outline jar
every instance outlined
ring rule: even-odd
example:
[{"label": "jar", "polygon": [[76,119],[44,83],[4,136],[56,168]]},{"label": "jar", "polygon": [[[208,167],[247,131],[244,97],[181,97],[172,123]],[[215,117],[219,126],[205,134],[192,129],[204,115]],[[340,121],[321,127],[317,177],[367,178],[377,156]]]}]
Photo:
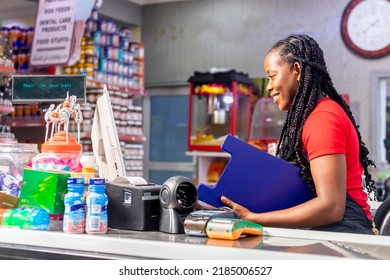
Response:
[{"label": "jar", "polygon": [[33,27],[29,27],[27,33],[27,44],[26,42],[27,46],[26,46],[29,50],[32,46],[34,32],[34,28]]},{"label": "jar", "polygon": [[0,143],[0,190],[14,196],[18,197],[23,178],[23,171],[26,166],[30,165],[33,158],[35,156],[39,153],[37,144],[11,143],[13,144]]},{"label": "jar", "polygon": [[13,49],[19,49],[20,47],[21,32],[21,28],[18,26],[12,26],[10,32],[10,43]]},{"label": "jar", "polygon": [[26,51],[22,50],[20,52],[19,50],[18,57],[18,69],[21,70],[27,70],[28,68],[28,60]]},{"label": "jar", "polygon": [[82,145],[78,143],[70,134],[63,131],[59,131],[54,134],[54,136],[41,146],[41,153],[35,156],[32,160],[33,168],[35,169],[53,171],[62,171],[81,172],[82,168],[80,162],[80,158],[82,155]]},{"label": "jar", "polygon": [[85,48],[85,55],[94,55],[94,45],[86,45]]},{"label": "jar", "polygon": [[107,212],[108,198],[105,192],[106,189],[105,180],[104,178],[90,178],[89,193],[86,199],[86,232],[90,234],[99,234],[107,232],[108,220]]},{"label": "jar", "polygon": [[84,188],[84,178],[69,177],[67,180],[67,187],[68,191],[64,197],[64,205],[65,207],[63,221],[63,232],[68,233],[84,233],[85,229],[85,197],[83,196]]}]

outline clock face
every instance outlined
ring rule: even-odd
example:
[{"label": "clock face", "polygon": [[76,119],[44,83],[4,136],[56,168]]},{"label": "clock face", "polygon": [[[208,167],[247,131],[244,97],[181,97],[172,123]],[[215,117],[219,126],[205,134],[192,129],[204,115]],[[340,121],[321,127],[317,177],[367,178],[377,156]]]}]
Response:
[{"label": "clock face", "polygon": [[364,57],[373,58],[378,58],[390,54],[390,0],[353,0],[348,5],[344,11],[341,26],[341,33],[344,41],[349,48],[356,53]]}]

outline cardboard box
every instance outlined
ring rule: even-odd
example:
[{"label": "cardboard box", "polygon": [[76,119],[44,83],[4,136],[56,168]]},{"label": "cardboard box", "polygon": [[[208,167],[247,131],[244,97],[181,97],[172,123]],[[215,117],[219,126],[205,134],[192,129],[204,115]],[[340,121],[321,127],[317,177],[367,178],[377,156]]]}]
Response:
[{"label": "cardboard box", "polygon": [[64,172],[53,172],[29,169],[25,168],[23,178],[18,207],[38,207],[43,209],[52,214],[64,214],[64,197],[67,191],[67,178],[70,177],[70,173]]},{"label": "cardboard box", "polygon": [[13,196],[8,194],[4,192],[0,192],[0,208],[16,208],[18,205],[18,197]]}]

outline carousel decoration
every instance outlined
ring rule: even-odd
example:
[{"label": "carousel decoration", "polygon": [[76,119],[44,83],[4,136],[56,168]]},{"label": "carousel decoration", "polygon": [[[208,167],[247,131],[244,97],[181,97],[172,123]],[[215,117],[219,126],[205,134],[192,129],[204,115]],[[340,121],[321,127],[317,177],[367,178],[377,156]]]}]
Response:
[{"label": "carousel decoration", "polygon": [[55,131],[60,131],[62,126],[66,136],[66,143],[69,143],[68,133],[69,127],[69,121],[73,118],[77,125],[77,138],[80,143],[80,124],[83,120],[83,116],[80,108],[80,104],[77,103],[77,97],[73,95],[69,97],[69,92],[67,92],[67,96],[65,100],[55,108],[55,104],[51,104],[45,114],[44,117],[46,123],[45,144],[48,140],[48,134],[51,126],[50,144],[53,142],[53,135]]}]

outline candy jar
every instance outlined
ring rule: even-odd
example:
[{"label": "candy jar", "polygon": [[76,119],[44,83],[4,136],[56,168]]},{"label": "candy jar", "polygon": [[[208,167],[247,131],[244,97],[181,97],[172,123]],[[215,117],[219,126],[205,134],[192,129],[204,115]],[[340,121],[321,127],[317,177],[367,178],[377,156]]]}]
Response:
[{"label": "candy jar", "polygon": [[35,169],[53,171],[63,171],[82,172],[82,166],[80,162],[80,159],[82,155],[82,145],[78,143],[70,134],[63,131],[59,131],[54,134],[52,138],[48,139],[41,147],[41,153],[34,157],[32,161],[33,167]]}]

